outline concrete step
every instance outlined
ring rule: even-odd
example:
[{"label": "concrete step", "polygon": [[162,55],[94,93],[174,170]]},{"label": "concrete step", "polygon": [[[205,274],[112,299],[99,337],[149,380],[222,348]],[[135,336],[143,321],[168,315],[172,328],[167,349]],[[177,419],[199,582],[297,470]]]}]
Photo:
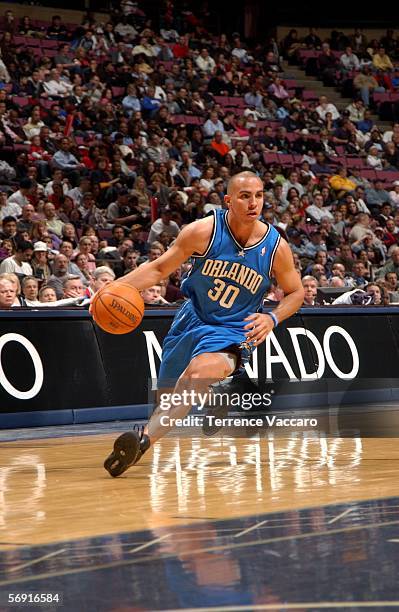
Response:
[{"label": "concrete step", "polygon": [[[322,95],[326,95],[330,102],[334,104],[339,111],[345,110],[348,105],[352,102],[352,99],[342,97],[339,92],[333,87],[327,87],[319,80],[314,76],[307,76],[304,70],[298,67],[289,65],[286,61],[282,61],[282,66],[284,70],[284,74],[283,78],[292,78],[296,80],[298,86],[312,91],[319,97]],[[384,131],[391,129],[391,122],[381,121],[377,115],[373,114],[372,119],[381,130]]]}]

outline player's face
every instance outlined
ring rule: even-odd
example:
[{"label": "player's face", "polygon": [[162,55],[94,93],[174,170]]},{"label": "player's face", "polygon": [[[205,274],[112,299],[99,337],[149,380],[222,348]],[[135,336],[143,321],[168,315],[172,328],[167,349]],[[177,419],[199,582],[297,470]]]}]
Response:
[{"label": "player's face", "polygon": [[234,185],[230,194],[225,197],[225,201],[232,215],[238,219],[242,223],[246,224],[255,222],[261,213],[263,207],[264,197],[263,183],[259,178],[255,178],[238,179]]}]

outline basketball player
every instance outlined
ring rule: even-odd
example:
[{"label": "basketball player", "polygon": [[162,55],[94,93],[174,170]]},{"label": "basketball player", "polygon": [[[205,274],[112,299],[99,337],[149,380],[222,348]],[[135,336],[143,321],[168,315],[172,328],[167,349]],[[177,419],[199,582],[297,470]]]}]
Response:
[{"label": "basketball player", "polygon": [[[210,384],[220,381],[231,375],[279,322],[293,315],[302,304],[304,294],[300,278],[295,268],[290,247],[273,226],[258,221],[263,206],[264,190],[262,181],[254,173],[245,171],[233,176],[230,180],[225,198],[227,210],[214,210],[212,215],[191,223],[182,230],[172,247],[156,260],[127,274],[122,280],[141,291],[158,283],[167,277],[189,258],[193,258],[192,270],[183,282],[181,289],[188,299],[177,313],[164,343],[158,386],[164,388],[173,380],[175,393],[182,397],[182,391],[207,392]],[[113,451],[103,464],[112,477],[120,476],[127,468],[137,463],[145,451],[169,430],[162,416],[167,415],[172,419],[183,418],[192,408],[183,402],[166,410],[157,407],[141,435],[135,431],[124,433],[115,440]],[[270,284],[272,275],[286,295],[271,313],[260,313],[263,298]]]}]

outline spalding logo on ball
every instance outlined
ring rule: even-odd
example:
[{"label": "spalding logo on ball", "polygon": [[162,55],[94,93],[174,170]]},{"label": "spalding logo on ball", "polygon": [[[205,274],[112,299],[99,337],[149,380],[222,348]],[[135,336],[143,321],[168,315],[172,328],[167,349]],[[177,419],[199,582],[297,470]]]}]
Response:
[{"label": "spalding logo on ball", "polygon": [[131,332],[139,326],[142,320],[144,312],[144,302],[138,290],[127,283],[118,282],[114,282],[107,285],[96,293],[92,300],[91,309],[94,321],[102,330],[112,334],[125,334]]}]

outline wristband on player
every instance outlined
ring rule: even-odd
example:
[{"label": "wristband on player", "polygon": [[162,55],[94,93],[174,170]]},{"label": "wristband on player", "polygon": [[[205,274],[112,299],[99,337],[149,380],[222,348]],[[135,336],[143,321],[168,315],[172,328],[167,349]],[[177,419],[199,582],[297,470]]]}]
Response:
[{"label": "wristband on player", "polygon": [[278,326],[279,322],[277,317],[273,312],[272,312],[265,313],[271,317],[274,323],[274,328],[276,328]]}]

